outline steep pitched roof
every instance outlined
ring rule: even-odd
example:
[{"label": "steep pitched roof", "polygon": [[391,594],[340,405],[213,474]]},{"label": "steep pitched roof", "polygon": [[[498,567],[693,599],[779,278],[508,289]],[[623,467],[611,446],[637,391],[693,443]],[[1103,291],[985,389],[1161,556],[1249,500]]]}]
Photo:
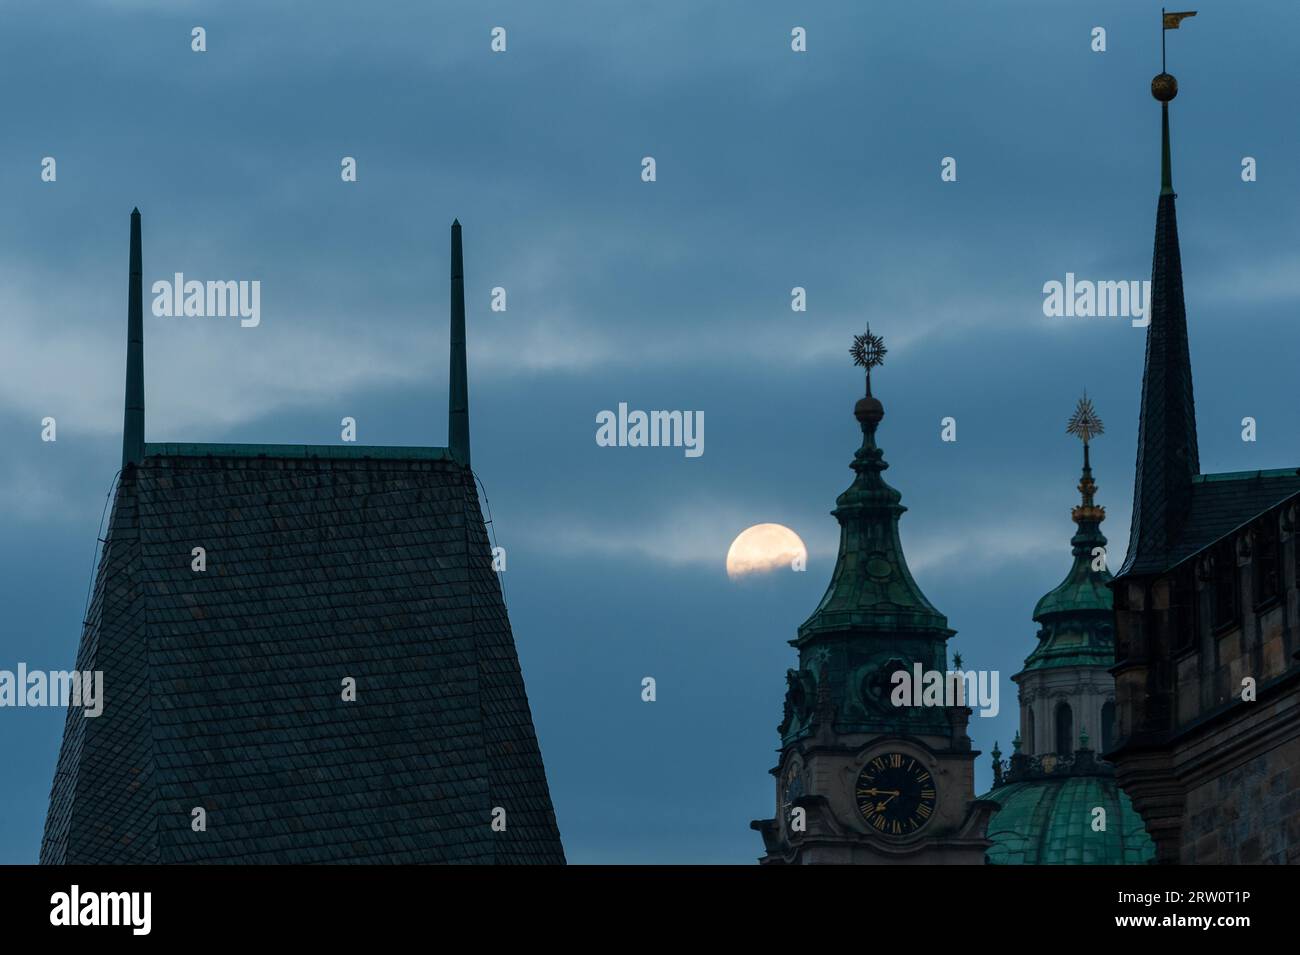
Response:
[{"label": "steep pitched roof", "polygon": [[[448,448],[145,443],[141,218],[134,209],[130,229],[127,366],[121,476],[78,653],[77,670],[103,672],[104,714],[91,719],[70,708],[50,800],[40,860],[47,863],[313,862],[564,862],[546,778],[470,465],[463,256],[460,222],[452,225]],[[205,832],[190,827],[196,807],[207,813]],[[206,568],[192,567],[195,548],[203,548]]]},{"label": "steep pitched roof", "polygon": [[[70,711],[40,857],[52,863],[149,862],[563,862],[563,854],[518,661],[471,473],[443,449],[336,449],[150,445],[142,463],[123,471],[78,658],[78,669],[104,670],[105,713],[96,719]],[[191,831],[191,810],[207,812],[207,832]],[[206,572],[190,569],[195,546],[206,549]],[[506,830],[491,828],[493,807],[506,809]],[[356,680],[356,702],[343,702],[343,679]]]},{"label": "steep pitched roof", "polygon": [[1300,493],[1300,469],[1279,469],[1277,470],[1198,475],[1192,482],[1191,506],[1181,535],[1167,555],[1165,563],[1160,569],[1165,570],[1183,562],[1282,502]]}]

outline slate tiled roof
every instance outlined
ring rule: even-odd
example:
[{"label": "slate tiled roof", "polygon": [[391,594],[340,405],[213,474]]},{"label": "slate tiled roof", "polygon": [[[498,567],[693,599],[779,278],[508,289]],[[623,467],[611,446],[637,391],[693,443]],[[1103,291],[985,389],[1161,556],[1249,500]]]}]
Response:
[{"label": "slate tiled roof", "polygon": [[[338,457],[289,448],[254,454],[236,447],[152,446],[142,465],[127,467],[120,483],[78,657],[78,668],[104,670],[105,713],[92,720],[70,711],[51,798],[40,860],[50,863],[149,862],[385,862],[562,863],[563,853],[511,631],[470,472],[449,455],[351,448]],[[190,569],[194,547],[206,548],[206,572]],[[193,808],[207,811],[207,832],[191,830]],[[506,830],[492,831],[493,807],[505,808]],[[356,702],[342,701],[344,678],[356,680]]]},{"label": "slate tiled roof", "polygon": [[1167,556],[1167,568],[1184,561],[1283,501],[1300,493],[1300,469],[1281,469],[1270,471],[1239,472],[1226,474],[1199,475],[1192,482],[1191,506],[1181,534]]},{"label": "slate tiled roof", "polygon": [[1198,475],[1188,482],[1188,504],[1177,532],[1160,551],[1148,551],[1135,557],[1131,548],[1123,576],[1161,574],[1205,549],[1278,504],[1300,493],[1300,469],[1278,469],[1277,470]]}]

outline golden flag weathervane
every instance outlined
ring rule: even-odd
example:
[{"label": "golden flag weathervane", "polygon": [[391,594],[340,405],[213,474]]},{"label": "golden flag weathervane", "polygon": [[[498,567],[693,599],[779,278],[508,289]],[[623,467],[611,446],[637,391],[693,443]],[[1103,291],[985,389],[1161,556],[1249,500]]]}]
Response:
[{"label": "golden flag weathervane", "polygon": [[1166,72],[1165,63],[1165,32],[1171,29],[1179,29],[1181,21],[1186,18],[1196,16],[1198,11],[1167,12],[1162,7],[1162,73]]}]

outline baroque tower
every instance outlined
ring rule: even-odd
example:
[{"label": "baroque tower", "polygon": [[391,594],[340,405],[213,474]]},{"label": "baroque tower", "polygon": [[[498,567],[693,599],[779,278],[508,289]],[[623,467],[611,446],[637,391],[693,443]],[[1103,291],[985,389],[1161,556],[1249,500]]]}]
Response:
[{"label": "baroque tower", "polygon": [[1019,687],[1020,725],[1008,767],[996,745],[993,752],[994,788],[984,797],[1002,806],[988,826],[991,864],[1136,864],[1150,861],[1155,850],[1138,815],[1116,782],[1113,767],[1099,756],[1114,743],[1115,681],[1109,671],[1114,655],[1113,612],[1105,549],[1107,541],[1101,530],[1106,510],[1095,502],[1096,485],[1090,463],[1090,440],[1104,431],[1089,399],[1082,398],[1066,430],[1083,441],[1083,467],[1078,489],[1082,499],[1070,512],[1077,529],[1071,540],[1073,563],[1064,580],[1037,603],[1032,617],[1039,626],[1038,642],[1013,680]]},{"label": "baroque tower", "polygon": [[867,368],[866,394],[853,410],[863,437],[851,465],[856,477],[831,512],[842,527],[837,561],[826,595],[790,643],[799,653],[798,669],[788,670],[779,762],[771,771],[775,779],[775,817],[750,823],[764,838],[763,864],[983,864],[986,847],[985,826],[995,804],[976,800],[973,785],[974,750],[966,730],[972,710],[961,705],[899,706],[893,702],[895,674],[911,675],[915,668],[946,673],[947,641],[955,632],[923,594],[909,571],[897,532],[902,496],[882,479],[887,466],[875,437],[885,410],[871,392],[870,369],[883,363],[883,342],[869,332],[854,339],[854,362]]}]

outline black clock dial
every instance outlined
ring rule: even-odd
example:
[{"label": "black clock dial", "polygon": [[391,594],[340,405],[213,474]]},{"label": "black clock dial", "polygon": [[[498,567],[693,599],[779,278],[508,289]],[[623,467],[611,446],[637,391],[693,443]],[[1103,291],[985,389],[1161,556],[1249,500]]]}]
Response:
[{"label": "black clock dial", "polygon": [[866,823],[883,834],[895,836],[907,835],[921,829],[932,816],[936,805],[937,793],[935,782],[926,767],[913,757],[900,753],[886,753],[873,758],[861,770],[855,788],[857,806]]}]

